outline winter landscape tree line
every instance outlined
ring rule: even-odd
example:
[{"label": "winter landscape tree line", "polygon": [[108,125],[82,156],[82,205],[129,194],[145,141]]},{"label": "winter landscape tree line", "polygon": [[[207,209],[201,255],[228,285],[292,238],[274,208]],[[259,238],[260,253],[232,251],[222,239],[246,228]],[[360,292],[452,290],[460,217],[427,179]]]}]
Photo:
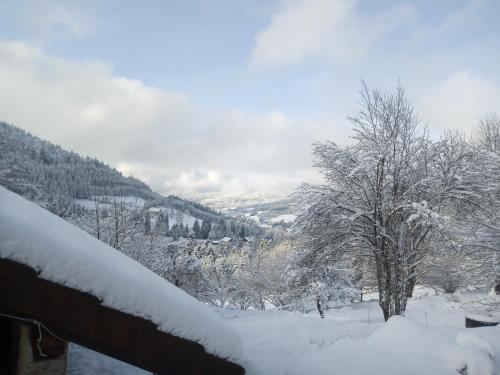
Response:
[{"label": "winter landscape tree line", "polygon": [[404,315],[407,302],[417,285],[425,285],[445,293],[451,293],[463,288],[491,288],[500,294],[500,119],[495,115],[487,115],[479,123],[476,134],[470,139],[458,132],[448,131],[435,140],[422,125],[410,100],[399,85],[393,92],[371,91],[363,82],[358,109],[350,118],[355,135],[347,146],[340,146],[332,141],[313,144],[314,165],[324,178],[321,185],[303,184],[293,196],[298,217],[294,224],[264,228],[243,217],[228,217],[197,203],[184,200],[174,196],[162,197],[134,177],[123,177],[119,172],[94,159],[81,157],[30,135],[10,125],[0,123],[0,184],[38,203],[136,260],[200,300],[217,306],[241,309],[273,307],[287,309],[318,310],[321,317],[330,306],[350,301],[361,301],[366,293],[378,292],[380,306],[386,319],[393,315]]}]

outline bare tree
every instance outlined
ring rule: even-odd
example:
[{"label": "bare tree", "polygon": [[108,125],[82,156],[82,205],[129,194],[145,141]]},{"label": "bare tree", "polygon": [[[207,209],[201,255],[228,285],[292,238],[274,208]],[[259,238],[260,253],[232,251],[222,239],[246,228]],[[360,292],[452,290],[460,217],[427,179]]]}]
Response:
[{"label": "bare tree", "polygon": [[465,213],[477,206],[477,194],[471,194],[476,189],[474,175],[477,171],[475,154],[461,137],[455,134],[449,134],[436,143],[430,140],[425,129],[421,127],[415,112],[402,87],[398,86],[393,94],[370,91],[363,82],[359,111],[349,118],[354,127],[354,145],[341,148],[332,142],[314,143],[313,150],[315,165],[321,172],[326,183],[322,185],[302,185],[297,194],[300,211],[298,222],[310,252],[311,265],[318,262],[336,262],[347,254],[373,258],[379,296],[379,304],[386,320],[393,315],[401,315],[405,313],[407,301],[422,271],[421,265],[429,252],[432,239],[446,223],[447,216],[458,209]]},{"label": "bare tree", "polygon": [[475,245],[492,252],[493,263],[495,271],[494,291],[500,295],[500,118],[495,114],[491,114],[481,119],[479,126],[478,148],[484,162],[488,166],[487,170],[490,171],[489,177],[485,182],[485,189],[489,199],[489,209],[482,217],[477,220],[477,229]]},{"label": "bare tree", "polygon": [[[459,290],[472,286],[481,288],[486,287],[491,283],[491,277],[494,270],[492,266],[492,258],[493,254],[488,250],[475,247],[464,246],[463,240],[458,242],[454,241],[449,241],[445,235],[433,241],[431,254],[426,260],[423,265],[425,272],[420,279],[420,283],[424,285],[432,288],[439,293],[454,293]],[[464,241],[468,241],[467,235]]]},{"label": "bare tree", "polygon": [[481,148],[489,152],[500,154],[500,119],[497,114],[493,113],[486,116],[480,120],[479,127],[479,144]]},{"label": "bare tree", "polygon": [[113,247],[121,250],[125,242],[130,240],[132,237],[137,236],[140,232],[136,226],[138,221],[142,222],[142,218],[140,216],[140,209],[137,201],[131,205],[126,202],[123,198],[117,197],[113,197],[109,210],[108,229],[108,243]]},{"label": "bare tree", "polygon": [[245,273],[246,281],[262,300],[262,306],[266,301],[276,307],[282,307],[286,305],[290,302],[291,292],[291,274],[291,266],[290,257],[293,246],[292,241],[284,241],[276,243],[263,240],[254,254],[249,261]]},{"label": "bare tree", "polygon": [[107,220],[103,216],[104,213],[101,207],[102,201],[107,199],[101,196],[97,195],[97,191],[98,190],[94,189],[94,194],[92,198],[94,205],[94,212],[95,216],[94,231],[93,230],[94,235],[97,239],[101,239],[103,232],[104,228],[108,225]]}]

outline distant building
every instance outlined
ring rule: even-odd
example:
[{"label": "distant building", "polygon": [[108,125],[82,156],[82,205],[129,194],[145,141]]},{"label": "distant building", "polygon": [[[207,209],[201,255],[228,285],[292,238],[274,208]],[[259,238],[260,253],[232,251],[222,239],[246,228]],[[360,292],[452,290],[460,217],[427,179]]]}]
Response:
[{"label": "distant building", "polygon": [[218,240],[210,240],[211,243],[215,245],[217,245],[223,243],[228,243],[233,241],[234,240],[230,237],[224,237]]}]

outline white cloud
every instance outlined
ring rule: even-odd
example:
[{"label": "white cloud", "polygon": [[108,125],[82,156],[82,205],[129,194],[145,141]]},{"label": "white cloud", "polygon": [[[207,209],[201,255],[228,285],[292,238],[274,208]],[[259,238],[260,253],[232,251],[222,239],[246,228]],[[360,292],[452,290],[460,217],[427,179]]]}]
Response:
[{"label": "white cloud", "polygon": [[420,110],[421,116],[432,128],[449,129],[458,129],[466,132],[470,134],[475,130],[481,117],[492,112],[498,112],[500,109],[500,87],[490,81],[483,78],[468,71],[460,71],[453,74],[445,80],[426,91],[418,102],[417,106]]},{"label": "white cloud", "polygon": [[315,176],[311,168],[310,145],[314,140],[330,138],[345,142],[348,133],[340,126],[343,122],[325,118],[296,121],[279,111],[263,114],[251,113],[236,109],[216,109],[203,111],[184,94],[173,92],[167,92],[115,74],[110,66],[99,61],[71,61],[47,55],[43,50],[21,42],[0,42],[0,119],[14,124],[64,147],[102,160],[151,184],[159,192],[204,191],[239,191],[251,189],[287,193],[296,185]]},{"label": "white cloud", "polygon": [[288,123],[285,116],[282,112],[278,111],[274,111],[270,113],[271,122],[277,126],[284,127],[286,127]]},{"label": "white cloud", "polygon": [[250,57],[250,65],[255,66],[273,66],[297,63],[309,58],[321,56],[332,56],[344,59],[358,58],[366,53],[374,42],[388,32],[395,29],[414,18],[416,12],[415,8],[409,5],[396,6],[377,14],[365,15],[359,13],[356,8],[356,0],[296,0],[284,3],[278,13],[273,16],[268,27],[257,34],[255,38],[255,45]]},{"label": "white cloud", "polygon": [[[147,134],[160,118],[164,121],[175,123],[182,122],[191,115],[189,100],[183,95],[165,92],[146,86],[140,82],[113,75],[111,68],[100,61],[74,62],[47,56],[42,50],[20,42],[0,42],[0,89],[1,113],[4,120],[12,122],[26,128],[36,129],[38,134],[55,142],[87,154],[92,154],[95,149],[100,147],[101,157],[113,160],[125,150],[129,150],[132,141],[135,145],[145,146],[149,140],[143,137],[132,139],[143,132]],[[111,147],[107,142],[117,137],[122,138]]]}]

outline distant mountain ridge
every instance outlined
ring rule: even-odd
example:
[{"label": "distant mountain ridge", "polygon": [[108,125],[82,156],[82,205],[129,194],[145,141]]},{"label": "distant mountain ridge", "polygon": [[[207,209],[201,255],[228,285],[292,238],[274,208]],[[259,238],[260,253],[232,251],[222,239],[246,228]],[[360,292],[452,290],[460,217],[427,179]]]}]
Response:
[{"label": "distant mountain ridge", "polygon": [[209,207],[219,210],[224,211],[245,206],[248,206],[279,201],[287,198],[288,196],[269,193],[265,193],[256,191],[247,191],[233,194],[215,193],[184,193],[180,196],[193,200],[195,200]]},{"label": "distant mountain ridge", "polygon": [[252,191],[248,191],[234,194],[208,193],[198,194],[194,193],[184,195],[200,202],[204,205],[217,210],[227,215],[234,217],[245,217],[254,222],[263,228],[267,228],[278,225],[285,227],[290,227],[296,217],[293,199],[288,195],[282,195]]}]

